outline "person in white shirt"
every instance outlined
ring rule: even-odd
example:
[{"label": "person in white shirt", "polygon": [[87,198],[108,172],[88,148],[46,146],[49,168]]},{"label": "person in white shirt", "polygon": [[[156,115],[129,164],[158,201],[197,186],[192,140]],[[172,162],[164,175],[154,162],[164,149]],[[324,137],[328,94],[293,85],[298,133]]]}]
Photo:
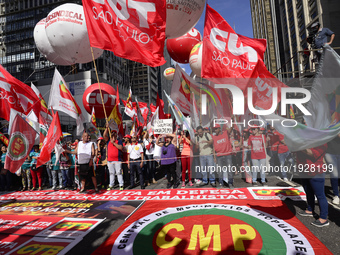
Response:
[{"label": "person in white shirt", "polygon": [[144,156],[142,144],[138,143],[137,140],[137,136],[133,135],[131,139],[131,143],[128,147],[128,169],[130,169],[130,184],[131,184],[130,188],[133,188],[135,185],[135,168],[140,177],[140,181],[141,189],[145,189],[144,183],[144,179],[142,170],[143,166]]},{"label": "person in white shirt", "polygon": [[95,148],[94,143],[90,142],[89,138],[90,138],[88,134],[85,131],[82,136],[82,141],[80,141],[77,145],[76,149],[73,151],[65,150],[66,153],[74,154],[78,155],[78,162],[79,166],[78,170],[79,178],[81,182],[81,188],[79,192],[80,193],[84,193],[85,191],[85,185],[87,176],[91,176],[92,180],[95,190],[95,192],[98,192],[97,183],[95,175],[93,160],[95,156]]}]

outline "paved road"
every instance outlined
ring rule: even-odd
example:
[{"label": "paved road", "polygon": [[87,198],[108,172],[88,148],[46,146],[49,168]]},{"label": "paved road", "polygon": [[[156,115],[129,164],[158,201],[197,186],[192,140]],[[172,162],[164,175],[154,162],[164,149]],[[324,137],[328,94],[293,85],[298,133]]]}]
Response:
[{"label": "paved road", "polygon": [[[302,217],[297,214],[298,211],[305,209],[306,203],[302,201],[294,201],[287,199],[284,201],[288,207],[297,217],[315,236],[324,243],[333,254],[340,254],[340,208],[330,205],[329,208],[329,217],[330,225],[327,227],[321,228],[313,227],[310,223],[313,219],[310,217]],[[84,238],[80,243],[66,254],[91,254],[96,249],[117,229],[123,224],[124,220],[111,220],[107,219]],[[280,187],[285,186],[290,186],[273,176],[267,178],[268,182],[268,186],[276,186]],[[145,189],[165,189],[167,183],[165,179],[160,179],[157,184],[152,184]],[[241,179],[235,178],[235,188],[250,187],[251,184],[246,183]],[[329,203],[330,203],[332,199],[329,179],[326,180],[326,192]],[[299,185],[298,180],[293,179],[292,184]],[[319,213],[318,206],[316,212]],[[134,188],[138,189],[139,187]]]}]

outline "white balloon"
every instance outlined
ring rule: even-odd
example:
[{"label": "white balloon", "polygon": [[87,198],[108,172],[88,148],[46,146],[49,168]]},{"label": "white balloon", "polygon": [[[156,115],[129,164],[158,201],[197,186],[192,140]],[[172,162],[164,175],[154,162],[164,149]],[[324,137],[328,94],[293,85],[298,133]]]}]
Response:
[{"label": "white balloon", "polygon": [[172,81],[174,77],[175,71],[176,70],[172,67],[168,67],[170,68],[166,68],[163,73],[163,77],[164,76],[166,80]]},{"label": "white balloon", "polygon": [[72,62],[66,60],[59,56],[54,50],[48,40],[45,30],[45,18],[44,18],[37,23],[34,29],[34,37],[35,43],[39,52],[45,56],[47,60],[48,60],[58,65],[63,65],[67,66],[72,64]]},{"label": "white balloon", "polygon": [[166,0],[166,9],[167,7],[166,13],[167,17],[166,18],[166,36],[168,39],[175,38],[179,37],[185,34],[196,25],[200,18],[203,12],[206,0],[192,0],[188,1],[178,0]]},{"label": "white balloon", "polygon": [[[85,19],[84,11],[81,5],[66,3],[52,10],[47,16],[45,22],[46,35],[55,52],[59,54],[63,58],[68,60],[72,63],[87,63],[92,61],[92,55]],[[102,49],[93,48],[94,57],[95,59],[102,55],[103,51]]]},{"label": "white balloon", "polygon": [[190,67],[192,71],[197,77],[201,77],[202,59],[203,46],[203,42],[200,42],[194,46],[190,54],[189,61]]}]

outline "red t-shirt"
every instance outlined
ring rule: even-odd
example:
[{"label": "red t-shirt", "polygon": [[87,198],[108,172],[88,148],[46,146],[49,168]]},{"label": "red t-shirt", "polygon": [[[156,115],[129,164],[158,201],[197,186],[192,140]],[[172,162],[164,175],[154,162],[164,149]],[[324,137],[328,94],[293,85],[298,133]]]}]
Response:
[{"label": "red t-shirt", "polygon": [[213,137],[215,152],[216,150],[217,156],[219,156],[224,155],[232,153],[232,147],[227,130],[221,134],[216,136],[211,136]]},{"label": "red t-shirt", "polygon": [[[324,163],[323,161],[328,145],[326,144],[313,148],[311,148],[313,155],[314,156],[310,157],[304,153],[302,152],[297,152],[297,162],[298,166],[301,165],[305,166],[304,168],[304,172],[309,174],[307,175],[309,175],[313,176],[319,173],[326,172],[327,168],[325,169],[322,167]],[[307,169],[306,163],[309,167]],[[312,170],[311,166],[314,166]]]},{"label": "red t-shirt", "polygon": [[[119,150],[115,147],[111,141],[109,141],[108,144],[108,161],[120,161],[119,158]],[[115,143],[118,144],[118,140],[116,140]]]},{"label": "red t-shirt", "polygon": [[278,146],[278,153],[281,154],[279,153],[284,153],[288,151],[289,151],[288,146],[280,142],[281,141],[285,140],[284,139],[284,135],[280,134],[282,133],[276,132],[274,133],[278,133],[277,134],[279,138],[279,141],[277,142]]},{"label": "red t-shirt", "polygon": [[[265,136],[261,135],[257,136],[250,136],[248,140],[248,145],[251,146],[251,159],[264,159],[266,158],[266,154],[264,146],[265,141],[266,143],[266,139]],[[264,141],[264,143],[262,142]]]},{"label": "red t-shirt", "polygon": [[270,138],[269,142],[270,150],[272,151],[276,151],[278,150],[277,146],[279,141],[279,137],[278,135],[279,133],[275,131],[276,132],[270,132],[272,131],[268,132],[267,136]]}]

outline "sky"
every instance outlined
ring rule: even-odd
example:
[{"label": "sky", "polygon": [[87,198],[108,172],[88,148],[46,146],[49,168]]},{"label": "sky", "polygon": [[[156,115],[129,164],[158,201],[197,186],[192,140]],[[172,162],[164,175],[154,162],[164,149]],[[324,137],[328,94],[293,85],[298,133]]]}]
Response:
[{"label": "sky", "polygon": [[[252,23],[251,18],[250,4],[250,0],[206,0],[210,7],[217,11],[234,29],[236,33],[249,37],[253,37]],[[200,32],[203,38],[204,23],[205,17],[205,9],[202,15],[195,27]],[[179,65],[186,70],[186,72],[190,74],[191,70],[189,64],[183,65]]]}]

